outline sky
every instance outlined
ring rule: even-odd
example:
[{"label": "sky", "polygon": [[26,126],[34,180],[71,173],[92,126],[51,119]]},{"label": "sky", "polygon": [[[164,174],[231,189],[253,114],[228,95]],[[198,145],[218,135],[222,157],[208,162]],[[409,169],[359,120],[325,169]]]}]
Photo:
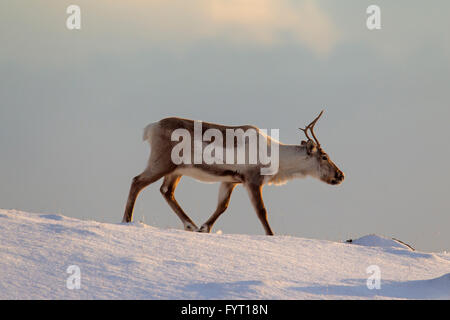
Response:
[{"label": "sky", "polygon": [[[153,1],[16,0],[0,2],[0,208],[37,212],[59,213],[71,217],[115,223],[121,222],[131,179],[145,169],[150,147],[142,141],[142,128],[169,115],[231,125],[252,124],[262,128],[278,128],[281,142],[299,144],[304,135],[298,128],[308,123],[324,108],[325,113],[316,126],[316,133],[325,151],[346,175],[344,183],[336,188],[311,178],[291,181],[286,185],[264,187],[264,198],[271,226],[276,234],[341,241],[373,233],[399,239],[421,250],[441,251],[450,249],[449,157],[450,77],[450,3],[446,1],[374,1],[352,0],[341,1],[233,0]],[[184,176],[176,191],[177,200],[198,226],[214,212],[219,184],[204,184]],[[242,186],[234,190],[229,209],[217,221],[213,232],[221,230],[225,233],[265,234]],[[136,203],[134,219],[162,228],[182,228],[181,224],[159,193],[160,181],[143,190]],[[81,30],[70,30],[66,28],[67,6],[77,4],[81,10]],[[367,30],[367,6],[377,4],[381,10],[381,30]]]}]

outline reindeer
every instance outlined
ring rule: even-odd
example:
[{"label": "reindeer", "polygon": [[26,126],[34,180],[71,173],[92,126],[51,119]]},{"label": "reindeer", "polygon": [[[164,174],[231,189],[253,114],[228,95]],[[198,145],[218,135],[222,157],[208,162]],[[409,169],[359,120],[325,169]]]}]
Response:
[{"label": "reindeer", "polygon": [[[194,136],[195,121],[176,117],[166,118],[147,126],[144,130],[143,140],[150,143],[151,151],[147,167],[141,174],[133,178],[123,218],[124,223],[131,222],[135,201],[141,190],[160,179],[164,178],[160,191],[167,202],[182,222],[185,230],[209,233],[212,227],[221,214],[227,209],[232,192],[237,185],[242,184],[248,192],[249,197],[258,217],[262,224],[267,235],[274,235],[268,222],[266,209],[263,201],[262,190],[264,185],[269,184],[281,185],[294,178],[299,178],[310,176],[332,185],[339,185],[344,179],[344,173],[334,164],[323,150],[314,132],[314,126],[322,115],[323,111],[305,128],[298,128],[304,132],[307,139],[302,141],[300,145],[294,145],[284,144],[262,133],[259,128],[252,126],[239,126],[235,127],[203,122],[202,133],[209,129],[213,129],[225,135],[227,129],[255,130],[259,137],[264,137],[273,152],[277,146],[279,153],[279,168],[273,175],[261,175],[262,163],[251,164],[247,162],[243,164],[207,164],[203,162],[195,164],[176,164],[171,156],[172,150],[175,146],[172,135],[175,130],[182,128]],[[180,206],[174,196],[175,189],[183,175],[189,176],[197,180],[205,182],[221,182],[219,192],[217,208],[210,218],[199,228],[187,215]],[[232,147],[237,148],[236,140]],[[248,141],[244,146],[248,148]],[[309,136],[308,131],[313,137]]]}]

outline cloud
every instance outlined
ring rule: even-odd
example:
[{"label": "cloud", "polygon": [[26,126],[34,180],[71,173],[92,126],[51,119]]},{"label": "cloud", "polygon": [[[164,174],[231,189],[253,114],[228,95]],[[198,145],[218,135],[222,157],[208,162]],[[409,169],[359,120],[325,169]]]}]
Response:
[{"label": "cloud", "polygon": [[22,64],[27,61],[30,67],[36,67],[42,62],[65,64],[70,55],[88,59],[95,55],[110,54],[124,54],[155,46],[173,53],[178,53],[203,43],[208,43],[244,47],[270,47],[295,44],[306,48],[317,56],[327,56],[341,38],[341,34],[330,17],[319,5],[317,1],[309,0],[173,0],[135,0],[121,1],[99,0],[78,0],[77,4],[81,9],[81,31],[68,31],[65,25],[66,7],[72,3],[68,0],[62,0],[50,7],[45,6],[43,0],[37,0],[31,4],[22,0],[18,0],[11,5],[13,14],[0,10],[0,20],[6,27],[1,33],[3,46],[0,52],[0,62],[9,63],[14,60]]},{"label": "cloud", "polygon": [[333,22],[316,1],[308,0],[294,2],[286,0],[196,0],[186,1],[178,0],[166,1],[156,0],[145,2],[135,0],[116,4],[114,10],[119,9],[123,14],[122,20],[123,25],[132,24],[139,27],[140,33],[153,41],[158,41],[173,45],[190,44],[206,40],[225,41],[232,44],[249,45],[274,46],[289,42],[293,42],[306,47],[314,53],[320,55],[325,55],[330,52],[339,40],[339,33]]},{"label": "cloud", "polygon": [[[274,45],[282,42],[289,38],[307,47],[318,54],[326,54],[331,50],[338,40],[338,34],[331,20],[322,9],[318,7],[317,1],[303,1],[294,6],[290,1],[270,0],[235,0],[227,1],[215,0],[210,2],[210,15],[205,18],[210,19],[211,25],[219,33],[225,33],[232,39],[241,38],[264,45]],[[237,32],[226,33],[230,30]]]}]

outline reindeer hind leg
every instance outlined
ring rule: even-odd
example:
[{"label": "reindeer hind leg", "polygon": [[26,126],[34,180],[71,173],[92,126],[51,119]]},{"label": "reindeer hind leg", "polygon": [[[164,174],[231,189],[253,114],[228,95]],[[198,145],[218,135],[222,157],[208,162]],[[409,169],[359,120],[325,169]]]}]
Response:
[{"label": "reindeer hind leg", "polygon": [[181,178],[181,175],[172,174],[170,175],[166,175],[160,190],[161,193],[169,205],[179,218],[182,222],[186,231],[197,231],[198,227],[195,224],[183,210],[178,203],[174,196],[175,190]]},{"label": "reindeer hind leg", "polygon": [[174,170],[173,164],[170,161],[170,159],[160,159],[157,162],[151,154],[147,168],[139,175],[133,178],[131,185],[125,210],[122,222],[126,222],[127,223],[132,221],[133,211],[136,200],[139,194],[144,188],[160,179]]},{"label": "reindeer hind leg", "polygon": [[133,212],[134,208],[135,202],[140,192],[146,187],[152,183],[160,179],[164,175],[163,173],[147,175],[149,174],[147,172],[143,172],[143,173],[133,178],[131,185],[125,210],[122,222],[127,223],[132,221]]}]

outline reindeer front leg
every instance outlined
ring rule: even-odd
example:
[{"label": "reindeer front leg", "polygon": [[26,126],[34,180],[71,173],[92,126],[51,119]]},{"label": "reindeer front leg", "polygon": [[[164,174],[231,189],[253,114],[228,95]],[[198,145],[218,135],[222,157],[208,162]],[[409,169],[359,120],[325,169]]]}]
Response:
[{"label": "reindeer front leg", "polygon": [[219,193],[218,204],[216,210],[210,218],[200,227],[199,232],[208,233],[212,230],[211,229],[215,222],[219,217],[228,207],[233,189],[238,184],[229,182],[222,182],[220,186]]},{"label": "reindeer front leg", "polygon": [[250,199],[259,219],[263,226],[267,235],[274,235],[268,222],[267,215],[267,211],[264,205],[262,194],[262,185],[256,184],[246,184],[245,186],[248,192]]}]

